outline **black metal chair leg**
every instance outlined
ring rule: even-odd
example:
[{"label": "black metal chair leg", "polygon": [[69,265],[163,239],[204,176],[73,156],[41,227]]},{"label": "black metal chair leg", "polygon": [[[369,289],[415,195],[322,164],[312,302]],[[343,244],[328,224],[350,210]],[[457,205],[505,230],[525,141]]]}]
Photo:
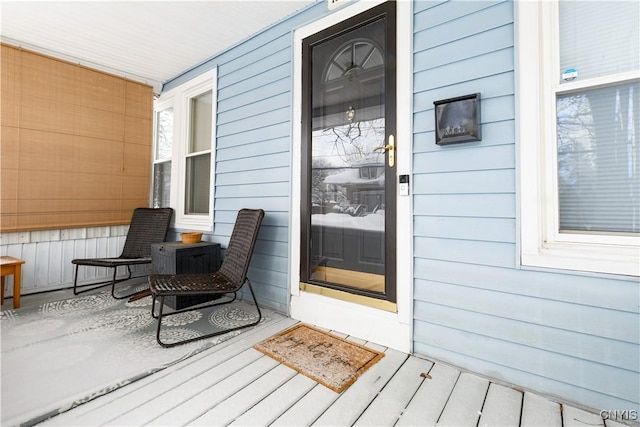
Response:
[{"label": "black metal chair leg", "polygon": [[[108,286],[109,284],[113,284],[111,280],[93,283],[88,284],[84,285],[77,285],[78,273],[79,265],[76,265],[74,280],[73,291],[74,295],[78,295],[78,294],[87,292],[104,287]],[[89,287],[88,289],[78,289],[80,288],[84,288]]]},{"label": "black metal chair leg", "polygon": [[[162,316],[164,301],[164,296],[160,296],[159,302],[160,304],[159,312],[157,318],[158,319],[156,337],[157,341],[161,346],[166,347],[171,347],[167,345],[166,345],[161,341],[160,337],[162,320]],[[152,306],[152,314],[154,310],[154,306]],[[155,301],[155,295],[154,297],[154,303]]]},{"label": "black metal chair leg", "polygon": [[[210,304],[204,305],[197,305],[191,306],[178,310],[173,311],[169,313],[164,314],[164,316],[168,316],[186,312],[192,311],[196,309],[203,309],[218,306],[229,304],[235,301],[237,297],[237,292],[233,292],[233,298],[227,301],[218,302]],[[152,317],[156,319],[159,317],[155,313],[155,308],[154,310],[156,298],[153,294],[152,303]]]},{"label": "black metal chair leg", "polygon": [[130,266],[128,265],[127,264],[128,274],[127,278],[116,280],[116,274],[117,268],[114,268],[114,275],[113,277],[111,293],[113,298],[118,300],[130,298],[131,296],[135,295],[140,291],[135,291],[126,295],[120,296],[116,296],[115,293],[115,284],[118,283],[129,280],[132,276],[132,272]]},{"label": "black metal chair leg", "polygon": [[250,280],[247,276],[246,280],[249,287],[250,292],[254,301],[254,304],[258,313],[258,321],[253,324],[249,326],[257,325],[260,321],[262,318],[261,310],[260,309]]},{"label": "black metal chair leg", "polygon": [[152,303],[151,312],[152,316],[154,319],[158,319],[158,315],[155,314],[155,310],[156,296],[155,294],[152,294]]},{"label": "black metal chair leg", "polygon": [[75,276],[74,280],[73,291],[74,295],[76,295],[78,294],[77,290],[77,286],[78,272],[79,267],[77,264],[75,267]]},{"label": "black metal chair leg", "polygon": [[[197,337],[171,343],[165,343],[160,339],[163,313],[164,297],[165,296],[161,295],[159,300],[160,306],[157,320],[158,318],[157,330],[156,335],[157,341],[162,347],[169,348],[184,344],[221,335],[234,331],[258,325],[262,318],[262,315],[254,292],[250,280],[246,278],[258,315],[258,319],[254,322],[248,324],[235,327]],[[178,313],[175,312],[164,315],[167,316]],[[230,302],[226,302],[222,304],[212,304],[215,305],[220,305],[227,304]],[[152,305],[152,315],[153,317],[154,308]],[[236,296],[234,292],[234,298],[231,302],[235,299]],[[212,305],[203,307],[204,308],[209,307]]]},{"label": "black metal chair leg", "polygon": [[[125,299],[137,294],[140,291],[135,291],[130,294],[122,296],[115,296],[115,284],[123,282],[132,279],[132,273],[131,269],[129,265],[126,266],[128,270],[128,277],[120,279],[116,279],[117,275],[117,266],[113,267],[113,277],[109,280],[82,285],[77,285],[78,274],[79,266],[81,265],[76,265],[74,280],[73,291],[74,295],[76,295],[111,285],[111,294],[113,298],[118,299]],[[88,288],[86,289],[78,289],[80,288]]]}]

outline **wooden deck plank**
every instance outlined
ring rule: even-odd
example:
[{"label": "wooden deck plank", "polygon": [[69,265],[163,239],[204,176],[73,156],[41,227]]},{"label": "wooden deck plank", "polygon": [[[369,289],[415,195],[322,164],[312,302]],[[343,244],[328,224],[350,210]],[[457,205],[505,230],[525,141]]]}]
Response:
[{"label": "wooden deck plank", "polygon": [[261,356],[254,351],[249,349],[219,364],[212,365],[211,369],[186,372],[178,371],[164,378],[168,381],[161,385],[161,390],[172,390],[171,394],[162,393],[158,395],[149,387],[149,396],[146,398],[138,393],[135,399],[131,399],[134,403],[132,409],[126,411],[120,410],[120,416],[110,419],[107,425],[141,425],[150,421],[167,408],[171,408],[182,402],[188,401],[229,376],[239,371],[248,365],[256,362]]},{"label": "wooden deck plank", "polygon": [[521,421],[521,427],[557,427],[562,426],[562,417],[560,409],[560,405],[542,397],[529,392],[525,392],[523,400],[523,405]]},{"label": "wooden deck plank", "polygon": [[567,405],[562,405],[562,413],[563,427],[584,427],[585,425],[590,426],[605,426],[604,420],[597,414],[592,413]]},{"label": "wooden deck plank", "polygon": [[314,387],[318,385],[315,381],[301,374],[297,374],[281,387],[277,388],[249,410],[229,425],[234,426],[265,426],[270,425],[279,417],[298,401],[301,397],[305,395]]},{"label": "wooden deck plank", "polygon": [[384,357],[361,376],[357,381],[341,394],[338,398],[312,425],[325,426],[352,425],[360,416],[364,412],[371,402],[389,381],[395,373],[406,360],[408,355],[389,348],[385,353]]},{"label": "wooden deck plank", "polygon": [[493,426],[518,427],[520,423],[520,419],[522,406],[523,393],[514,389],[493,383],[491,383],[482,410],[482,414],[479,422],[479,426]]},{"label": "wooden deck plank", "polygon": [[227,425],[245,413],[266,397],[274,390],[278,389],[296,375],[296,371],[281,364],[265,374],[225,400],[222,404],[215,406],[199,417],[188,423],[189,425],[198,426]]},{"label": "wooden deck plank", "polygon": [[479,420],[482,408],[489,386],[489,381],[485,379],[475,375],[467,373],[462,373],[459,378],[440,418],[438,422],[438,426],[476,426]]},{"label": "wooden deck plank", "polygon": [[409,357],[380,393],[375,397],[373,402],[358,419],[355,424],[357,426],[394,426],[397,421],[424,379],[420,374],[427,373],[432,367],[434,363],[415,357]]},{"label": "wooden deck plank", "polygon": [[297,402],[288,409],[271,424],[272,427],[296,426],[311,425],[340,395],[326,387],[317,383],[310,392],[301,397]]},{"label": "wooden deck plank", "polygon": [[454,368],[441,364],[435,364],[429,372],[430,378],[424,379],[420,387],[407,407],[403,412],[396,426],[400,427],[421,425],[430,426],[435,426],[441,415],[458,379],[460,372]]},{"label": "wooden deck plank", "polygon": [[278,366],[278,362],[268,357],[263,356],[239,371],[214,384],[188,400],[167,408],[155,418],[149,422],[154,425],[186,425],[206,412],[211,408],[219,404],[240,390]]}]

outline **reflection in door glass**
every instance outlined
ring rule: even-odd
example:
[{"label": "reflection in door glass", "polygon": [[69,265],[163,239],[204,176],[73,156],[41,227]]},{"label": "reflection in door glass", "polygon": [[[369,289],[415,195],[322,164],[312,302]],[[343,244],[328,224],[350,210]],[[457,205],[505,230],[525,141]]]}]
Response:
[{"label": "reflection in door glass", "polygon": [[[385,134],[383,118],[313,131],[312,140],[312,208],[311,223],[316,267],[312,271],[312,279],[366,289],[376,292],[383,292],[384,279],[379,275],[383,274],[385,211],[384,193],[385,171],[385,151],[374,151],[374,148],[384,145]],[[364,273],[348,275],[347,271]],[[358,259],[351,263],[350,259]]]},{"label": "reflection in door glass", "polygon": [[[354,227],[374,228],[379,231],[383,230],[384,222],[379,219],[384,217],[384,166],[385,158],[384,151],[373,151],[377,147],[384,145],[384,118],[326,129],[313,131],[312,162],[312,201],[314,214],[346,214],[353,218],[365,218],[372,214],[376,214],[377,218],[355,220],[333,215],[334,220],[344,224],[350,224]],[[332,220],[314,215],[311,223],[330,222]]]},{"label": "reflection in door glass", "polygon": [[385,85],[384,81],[385,21],[380,19],[324,40],[312,46],[311,117],[310,226],[310,279],[325,285],[351,290],[356,289],[378,294],[385,294],[385,151],[375,149],[385,145]]}]

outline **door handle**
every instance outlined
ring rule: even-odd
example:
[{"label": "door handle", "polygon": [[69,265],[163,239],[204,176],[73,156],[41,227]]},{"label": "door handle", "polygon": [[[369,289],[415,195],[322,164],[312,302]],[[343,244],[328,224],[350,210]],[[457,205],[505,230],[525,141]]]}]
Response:
[{"label": "door handle", "polygon": [[394,135],[390,135],[389,138],[389,142],[387,145],[374,148],[373,152],[382,150],[387,151],[389,155],[388,158],[389,167],[393,167],[395,164],[395,139]]}]

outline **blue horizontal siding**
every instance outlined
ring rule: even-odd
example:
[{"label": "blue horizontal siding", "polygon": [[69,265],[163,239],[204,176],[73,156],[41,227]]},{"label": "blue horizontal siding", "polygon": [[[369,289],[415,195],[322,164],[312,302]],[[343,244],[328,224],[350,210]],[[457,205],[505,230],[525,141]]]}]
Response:
[{"label": "blue horizontal siding", "polygon": [[414,19],[414,51],[418,52],[431,47],[449,44],[458,40],[485,32],[498,27],[512,24],[513,14],[513,4],[509,1],[461,1],[443,2],[429,9],[417,12]]},{"label": "blue horizontal siding", "polygon": [[224,161],[263,155],[273,153],[287,152],[290,148],[290,142],[288,138],[281,137],[281,138],[264,141],[255,141],[242,144],[244,150],[240,151],[233,146],[231,147],[217,147],[216,154],[216,159],[221,162]]},{"label": "blue horizontal siding", "polygon": [[288,196],[290,187],[289,183],[252,183],[250,184],[246,184],[230,186],[218,186],[216,189],[216,197],[221,198],[231,198],[235,197],[246,198],[264,197],[283,196]]},{"label": "blue horizontal siding", "polygon": [[513,70],[513,62],[514,58],[512,49],[504,49],[485,55],[471,58],[443,65],[438,67],[420,71],[415,74],[416,80],[415,87],[417,91],[425,90],[427,87],[432,88],[445,87],[458,84],[459,82],[472,81],[479,78],[492,76]]},{"label": "blue horizontal siding", "polygon": [[261,100],[256,100],[245,105],[239,105],[218,114],[218,122],[221,123],[227,124],[253,117],[258,116],[265,111],[273,109],[278,109],[289,108],[291,95],[288,92],[276,93],[269,92],[267,96]]},{"label": "blue horizontal siding", "polygon": [[[616,339],[606,338],[537,323],[530,320],[520,321],[502,317],[499,313],[490,312],[480,313],[476,310],[468,310],[458,306],[444,305],[440,301],[424,302],[419,298],[421,302],[416,302],[416,311],[421,312],[425,322],[437,325],[449,327],[458,330],[466,330],[473,333],[483,334],[502,321],[507,321],[510,327],[502,328],[493,336],[503,341],[521,345],[567,356],[573,356],[576,344],[585,350],[581,357],[585,360],[618,367],[631,373],[637,368],[638,354],[635,344]],[[476,305],[482,305],[482,301],[478,301]],[[424,283],[425,287],[429,287],[429,283]]]},{"label": "blue horizontal siding", "polygon": [[[415,294],[416,300],[429,302],[471,311],[480,314],[496,316],[502,319],[520,321],[572,331],[583,334],[625,342],[638,345],[638,328],[631,327],[620,329],[616,325],[625,324],[630,325],[634,322],[636,314],[632,312],[607,309],[590,305],[583,305],[548,299],[543,296],[535,298],[497,290],[488,290],[470,286],[459,285],[443,282],[416,280]],[[504,334],[504,328],[496,327],[494,333]],[[584,355],[592,349],[583,349]],[[490,265],[483,262],[484,267]]]},{"label": "blue horizontal siding", "polygon": [[[567,272],[520,269],[518,259],[516,139],[513,2],[453,1],[415,2],[414,39],[413,157],[414,303],[414,352],[512,383],[596,408],[638,408],[640,404],[640,295],[637,281],[632,278]],[[444,146],[435,145],[434,101],[481,92],[481,119],[482,141]]]},{"label": "blue horizontal siding", "polygon": [[[529,297],[533,301],[542,298],[569,303],[581,306],[593,306],[615,311],[637,312],[640,301],[637,281],[626,278],[613,279],[583,275],[566,274],[562,275],[556,273],[529,270],[505,269],[451,262],[447,262],[425,259],[415,259],[414,274],[415,279],[433,280],[437,282],[497,291]],[[640,324],[625,325],[627,329],[638,330]]]},{"label": "blue horizontal siding", "polygon": [[[553,271],[519,269],[517,192],[514,27],[512,1],[449,1],[414,1],[413,42],[413,96],[411,102],[413,119],[412,186],[413,224],[414,352],[567,400],[598,408],[633,408],[638,406],[640,329],[638,318],[640,299],[637,280],[622,277]],[[227,244],[238,209],[245,207],[263,208],[267,211],[249,273],[261,304],[286,312],[288,308],[289,223],[291,166],[292,30],[327,14],[326,3],[320,2],[228,50],[169,84],[167,88],[211,68],[218,66],[217,129],[214,201],[214,240]],[[434,101],[478,92],[482,93],[481,141],[445,146],[435,145]]]},{"label": "blue horizontal siding", "polygon": [[[562,402],[575,402],[595,408],[637,408],[637,375],[633,372],[576,358],[503,341],[488,335],[477,334],[432,324],[419,322],[415,333],[418,343],[414,350],[421,354],[428,354],[437,360],[442,360],[463,367],[473,366],[474,372],[481,372],[489,376],[526,389],[544,392],[557,397]],[[461,342],[467,349],[460,349]]]},{"label": "blue horizontal siding", "polygon": [[253,128],[248,130],[236,129],[236,133],[220,136],[218,140],[220,141],[223,147],[247,144],[247,143],[259,141],[267,141],[279,138],[290,138],[290,122],[285,123],[280,122],[278,123],[263,123],[255,124]]},{"label": "blue horizontal siding", "polygon": [[513,169],[494,170],[458,171],[446,173],[422,174],[415,177],[414,185],[421,189],[422,194],[445,194],[488,193],[515,193],[515,173]]},{"label": "blue horizontal siding", "polygon": [[462,239],[478,241],[510,243],[515,243],[515,219],[507,218],[452,217],[434,216],[421,216],[414,219],[414,236],[419,237]]},{"label": "blue horizontal siding", "polygon": [[[276,39],[269,42],[268,49],[264,47],[250,55],[245,55],[234,60],[225,63],[220,66],[219,70],[222,74],[218,81],[221,88],[236,87],[242,87],[242,84],[249,81],[256,76],[270,70],[276,69],[291,61],[291,43],[289,34],[283,34]],[[241,92],[246,92],[247,88],[243,88]],[[220,99],[225,99],[222,94]]]},{"label": "blue horizontal siding", "polygon": [[[510,194],[487,194],[435,195],[418,195],[414,196],[414,210],[420,213],[415,216],[429,215],[434,216],[473,217],[502,218],[515,218],[515,196]],[[415,193],[419,193],[418,188]]]},{"label": "blue horizontal siding", "polygon": [[291,67],[289,63],[285,63],[274,68],[258,73],[251,78],[243,80],[234,84],[225,87],[221,87],[219,90],[220,97],[218,101],[222,103],[229,98],[246,93],[257,94],[259,99],[263,99],[259,95],[263,82],[275,82],[289,75],[291,70]]},{"label": "blue horizontal siding", "polygon": [[426,28],[438,26],[451,21],[470,14],[474,14],[481,10],[501,2],[501,1],[487,0],[481,1],[461,2],[453,8],[446,4],[450,0],[431,0],[427,1],[418,1],[414,3],[415,28]]},{"label": "blue horizontal siding", "polygon": [[[224,186],[230,186],[243,184],[253,177],[255,173],[254,171],[232,171],[234,172],[221,173],[216,175],[216,188]],[[290,179],[290,172],[289,168],[280,168],[276,169],[271,169],[261,174],[261,182],[288,182]]]},{"label": "blue horizontal siding", "polygon": [[264,85],[259,88],[259,93],[246,92],[235,94],[232,98],[227,97],[224,102],[225,110],[218,112],[218,117],[223,119],[225,118],[224,113],[232,111],[236,108],[247,106],[251,107],[252,104],[258,102],[268,100],[276,96],[283,94],[288,94],[291,89],[291,81],[289,77],[285,77],[280,79],[269,82],[265,82]]},{"label": "blue horizontal siding", "polygon": [[460,171],[501,170],[515,167],[515,148],[513,144],[493,146],[485,146],[479,143],[468,143],[468,145],[462,145],[424,154],[418,153],[414,155],[414,173],[418,174],[423,173],[438,173]]},{"label": "blue horizontal siding", "polygon": [[272,126],[273,124],[284,123],[290,126],[290,106],[286,105],[285,107],[275,109],[273,106],[254,115],[249,115],[231,122],[223,123],[219,123],[218,128],[217,127],[220,138],[224,140],[225,136],[237,134],[244,134],[249,131],[254,130],[263,130],[266,124]]},{"label": "blue horizontal siding", "polygon": [[[229,160],[217,162],[216,167],[216,172],[218,173],[233,172],[239,170],[250,170],[259,171],[267,169],[282,167],[288,167],[290,162],[288,153],[274,153],[270,154],[265,154],[261,156],[245,157],[239,157],[233,160]],[[246,182],[248,184],[262,182],[259,178],[259,174],[257,171],[253,181]]]},{"label": "blue horizontal siding", "polygon": [[494,51],[508,49],[513,46],[513,26],[510,24],[490,29],[474,37],[467,37],[448,44],[427,48],[426,45],[424,50],[418,51],[414,54],[414,67],[417,69],[426,70],[435,68],[446,64],[453,63],[477,56],[489,54]]},{"label": "blue horizontal siding", "polygon": [[514,267],[516,262],[515,257],[514,245],[509,243],[467,240],[446,238],[448,239],[436,238],[414,237],[414,257],[453,261],[458,262],[503,267]]}]

